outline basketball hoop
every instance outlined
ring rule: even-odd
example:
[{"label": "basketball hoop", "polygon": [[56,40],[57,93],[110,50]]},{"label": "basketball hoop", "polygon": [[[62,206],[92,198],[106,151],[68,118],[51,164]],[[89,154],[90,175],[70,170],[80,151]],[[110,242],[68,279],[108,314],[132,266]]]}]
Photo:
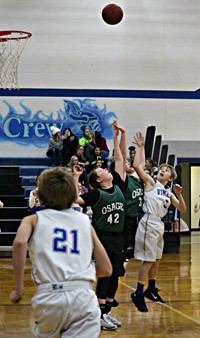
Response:
[{"label": "basketball hoop", "polygon": [[28,32],[13,30],[9,31],[0,31],[0,88],[7,89],[19,89],[18,80],[18,67],[19,59],[29,39],[33,35]]}]

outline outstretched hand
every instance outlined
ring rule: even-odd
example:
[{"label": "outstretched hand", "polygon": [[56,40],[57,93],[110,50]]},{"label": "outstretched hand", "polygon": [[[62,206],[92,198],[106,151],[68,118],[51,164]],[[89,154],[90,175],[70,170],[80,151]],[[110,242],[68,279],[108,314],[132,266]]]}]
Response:
[{"label": "outstretched hand", "polygon": [[173,184],[173,189],[174,193],[178,196],[182,193],[182,187],[178,184]]},{"label": "outstretched hand", "polygon": [[120,133],[125,133],[125,128],[123,126],[119,125],[117,120],[114,120],[113,123],[113,129],[117,129],[117,130],[122,132]]},{"label": "outstretched hand", "polygon": [[117,137],[119,135],[119,131],[118,127],[117,120],[114,120],[112,124],[113,132],[114,132],[114,136]]},{"label": "outstretched hand", "polygon": [[133,143],[139,146],[140,147],[144,146],[144,141],[145,143],[144,137],[141,132],[137,132],[136,135],[135,137],[134,135],[134,139],[132,143]]}]

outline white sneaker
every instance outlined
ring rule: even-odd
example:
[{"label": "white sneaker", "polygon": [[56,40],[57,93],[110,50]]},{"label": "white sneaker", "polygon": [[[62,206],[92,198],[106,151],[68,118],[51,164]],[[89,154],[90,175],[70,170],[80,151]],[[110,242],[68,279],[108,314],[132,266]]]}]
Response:
[{"label": "white sneaker", "polygon": [[117,325],[113,324],[108,318],[108,315],[106,314],[102,314],[102,316],[100,320],[101,329],[103,330],[112,331],[117,329]]},{"label": "white sneaker", "polygon": [[118,327],[122,325],[120,321],[112,316],[110,311],[108,314],[107,312],[107,317],[109,321]]}]

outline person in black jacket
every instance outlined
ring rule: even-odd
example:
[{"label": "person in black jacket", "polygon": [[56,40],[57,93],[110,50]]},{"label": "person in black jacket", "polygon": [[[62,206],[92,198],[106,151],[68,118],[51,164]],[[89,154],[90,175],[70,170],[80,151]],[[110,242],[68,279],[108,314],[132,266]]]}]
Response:
[{"label": "person in black jacket", "polygon": [[69,128],[65,128],[63,132],[62,141],[63,139],[63,147],[62,151],[63,157],[63,163],[65,166],[69,162],[72,155],[75,155],[76,151],[76,148],[79,143],[78,137],[72,133],[71,129]]},{"label": "person in black jacket", "polygon": [[101,150],[99,146],[95,146],[93,150],[93,154],[92,155],[89,159],[89,167],[87,171],[89,173],[92,169],[96,168],[96,164],[98,160],[101,160],[102,162],[102,168],[107,168],[107,162],[105,158],[102,154]]}]

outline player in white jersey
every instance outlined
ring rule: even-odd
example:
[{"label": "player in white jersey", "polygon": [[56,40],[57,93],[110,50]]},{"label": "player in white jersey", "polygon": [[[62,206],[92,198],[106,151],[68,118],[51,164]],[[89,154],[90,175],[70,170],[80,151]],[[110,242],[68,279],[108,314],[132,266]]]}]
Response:
[{"label": "player in white jersey", "polygon": [[29,253],[32,264],[32,277],[38,287],[37,292],[32,299],[32,304],[35,321],[33,332],[36,337],[60,338],[72,338],[79,337],[83,338],[94,337],[99,337],[100,331],[100,311],[95,293],[92,288],[92,282],[98,277],[110,276],[112,272],[112,267],[104,248],[98,239],[87,216],[76,211],[71,208],[72,203],[77,199],[77,192],[74,179],[71,173],[62,168],[53,168],[42,172],[37,193],[41,203],[45,208],[33,215],[24,218],[19,227],[13,245],[13,260],[15,279],[15,290],[10,293],[10,300],[14,303],[19,303],[24,293],[24,273],[27,249],[29,245]]},{"label": "player in white jersey", "polygon": [[[186,211],[186,206],[181,193],[182,189],[180,185],[174,184],[173,187],[176,196],[170,191],[172,190],[166,188],[167,184],[173,181],[176,177],[175,168],[167,164],[162,164],[159,168],[156,183],[151,176],[144,171],[140,164],[141,155],[144,150],[144,137],[139,131],[134,138],[134,143],[138,145],[134,161],[134,167],[139,176],[143,180],[145,188],[143,208],[144,214],[139,223],[136,234],[134,257],[142,261],[139,272],[137,288],[135,292],[131,294],[132,301],[140,312],[148,312],[144,298],[145,297],[155,302],[165,303],[159,295],[156,286],[156,277],[160,260],[162,256],[164,241],[163,242],[164,225],[162,219],[166,214],[171,203],[182,213]],[[144,292],[144,286],[147,279],[148,279],[148,287]]]}]

